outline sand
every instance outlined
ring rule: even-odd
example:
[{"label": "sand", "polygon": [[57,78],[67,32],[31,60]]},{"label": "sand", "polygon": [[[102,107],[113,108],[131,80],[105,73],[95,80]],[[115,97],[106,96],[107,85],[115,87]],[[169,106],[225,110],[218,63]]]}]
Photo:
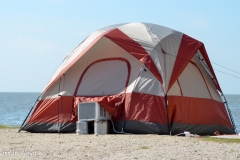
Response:
[{"label": "sand", "polygon": [[192,138],[172,136],[162,135],[132,135],[128,134],[122,135],[76,135],[75,133],[67,134],[51,133],[53,134],[45,133],[30,133],[22,131],[18,134],[16,129],[0,129],[0,159],[68,159],[112,159],[110,160],[133,159],[141,160],[150,159],[217,159],[240,159],[240,143],[221,143],[205,141],[197,138]]}]

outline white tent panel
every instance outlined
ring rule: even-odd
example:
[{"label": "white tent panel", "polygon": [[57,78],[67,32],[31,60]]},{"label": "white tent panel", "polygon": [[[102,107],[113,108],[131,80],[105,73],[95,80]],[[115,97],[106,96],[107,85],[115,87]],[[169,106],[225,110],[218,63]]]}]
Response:
[{"label": "white tent panel", "polygon": [[98,37],[103,33],[105,32],[104,30],[102,31],[96,31],[94,32],[87,38],[82,42],[67,56],[59,67],[54,74],[48,84],[49,84],[57,77],[60,72],[76,58],[84,49],[90,45],[90,43],[91,43]]},{"label": "white tent panel", "polygon": [[164,93],[162,89],[162,86],[159,80],[155,78],[155,76],[149,71],[147,67],[143,66],[143,67],[137,80],[135,88],[134,87],[134,92],[144,93],[153,95],[164,96]]},{"label": "white tent panel", "polygon": [[116,29],[116,28],[126,24],[127,23],[123,23],[121,24],[117,24],[105,27],[98,30],[96,31],[101,32],[109,31],[115,29]]},{"label": "white tent panel", "polygon": [[83,77],[82,82],[81,82],[78,90],[77,95],[88,96],[98,96],[111,95],[124,93],[125,86],[127,81],[128,74],[128,70],[127,65],[124,61],[116,60],[112,60],[110,61],[106,61],[98,62],[92,65],[87,71]]},{"label": "white tent panel", "polygon": [[[68,95],[73,95],[75,91],[76,87],[81,75],[88,66],[92,63],[100,59],[114,58],[118,58],[120,57],[126,59],[130,64],[130,71],[131,69],[128,87],[126,92],[131,92],[134,86],[136,79],[143,64],[140,62],[133,56],[113,42],[107,38],[103,37],[94,45],[83,55],[82,56],[64,75],[62,75],[61,85],[63,85],[63,87],[61,87],[60,92],[61,92]],[[59,83],[57,80],[56,85],[56,91],[55,93],[49,92],[51,96],[53,94],[58,94],[59,88]],[[51,86],[50,89],[52,88]]]},{"label": "white tent panel", "polygon": [[176,81],[168,92],[167,95],[177,96],[181,96],[181,92],[178,82]]},{"label": "white tent panel", "polygon": [[45,91],[41,97],[43,97],[40,99],[42,99],[57,98],[59,94],[59,86],[60,80],[56,81],[47,91]]},{"label": "white tent panel", "polygon": [[201,71],[201,73],[202,73],[207,85],[213,99],[218,101],[221,102],[222,102],[222,100],[217,90],[213,81],[211,77],[204,67],[200,62],[200,61],[197,56],[196,54],[192,59],[193,62],[195,62]]},{"label": "white tent panel", "polygon": [[146,23],[144,23],[144,24],[151,33],[157,36],[157,37],[160,41],[167,36],[174,33],[181,33],[179,32],[174,30],[166,27],[154,24]]},{"label": "white tent panel", "polygon": [[177,55],[181,40],[182,36],[182,33],[173,30],[162,26],[151,24],[145,23],[132,23],[118,27],[123,32],[142,46],[150,55],[154,63],[160,74],[163,78],[164,84],[164,91],[168,86],[169,82],[176,57],[171,57],[168,55],[163,55],[167,58],[163,58],[162,49],[166,52],[175,56]]},{"label": "white tent panel", "polygon": [[208,90],[203,78],[201,75],[201,74],[196,66],[190,63],[189,63],[182,73],[179,77],[179,80],[180,86],[182,90],[183,96],[201,98],[208,98],[210,99],[211,97]]},{"label": "white tent panel", "polygon": [[164,88],[167,89],[168,89],[168,87],[172,73],[176,59],[180,45],[182,38],[182,34],[178,33],[174,33],[164,38],[161,42],[161,46],[162,50],[166,53],[159,52],[159,54],[163,54],[164,58],[165,59],[160,59],[161,68],[162,68],[165,74],[163,74],[164,84],[165,84]]},{"label": "white tent panel", "polygon": [[119,27],[117,28],[121,31],[136,42],[140,44],[146,51],[148,53],[150,53],[154,47],[159,41],[157,38],[157,42],[153,37],[153,40],[151,34],[149,34],[149,33],[146,26],[142,23],[129,23],[131,24],[127,24]]},{"label": "white tent panel", "polygon": [[[196,56],[198,56],[198,60],[197,63],[201,63],[203,67],[204,67],[206,71],[210,76],[211,77],[213,77],[212,73],[210,72],[208,68],[209,68],[207,64],[206,63],[206,62],[203,57],[200,51],[198,49]],[[199,58],[203,60],[204,61],[200,61]],[[193,58],[194,58],[194,57],[193,56]]]},{"label": "white tent panel", "polygon": [[[155,65],[157,69],[161,76],[162,78],[164,74],[162,69],[161,66],[162,68],[161,63],[162,58],[163,60],[163,54],[159,54],[162,53],[160,43],[152,50],[152,52],[150,54],[151,58]],[[162,79],[164,80],[163,77]]]}]

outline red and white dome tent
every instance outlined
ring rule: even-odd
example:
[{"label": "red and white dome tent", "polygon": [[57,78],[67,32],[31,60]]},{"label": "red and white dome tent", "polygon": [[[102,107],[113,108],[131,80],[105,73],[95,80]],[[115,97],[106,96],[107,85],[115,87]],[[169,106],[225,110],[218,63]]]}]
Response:
[{"label": "red and white dome tent", "polygon": [[235,126],[229,109],[209,59],[203,43],[175,30],[164,27],[159,25],[147,23],[129,23],[127,24],[120,24],[111,26],[95,31],[74,49],[64,60],[53,76],[50,81],[41,94],[20,129],[31,132],[75,132],[77,118],[75,113],[79,102],[97,102],[111,114],[115,127],[129,133],[164,134],[177,134],[186,131],[197,134],[204,135],[213,135],[216,130],[223,134],[235,134]]}]

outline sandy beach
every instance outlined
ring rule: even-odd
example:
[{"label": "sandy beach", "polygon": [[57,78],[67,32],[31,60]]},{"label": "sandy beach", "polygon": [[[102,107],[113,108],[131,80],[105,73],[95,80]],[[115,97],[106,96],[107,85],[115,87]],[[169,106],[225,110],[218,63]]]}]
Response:
[{"label": "sandy beach", "polygon": [[69,134],[47,133],[30,133],[22,131],[19,134],[17,129],[0,129],[0,159],[113,159],[117,160],[124,159],[198,159],[240,159],[240,143],[220,143],[208,141],[203,141],[202,139],[162,135],[132,135],[128,134],[122,135],[77,135],[74,133]]}]

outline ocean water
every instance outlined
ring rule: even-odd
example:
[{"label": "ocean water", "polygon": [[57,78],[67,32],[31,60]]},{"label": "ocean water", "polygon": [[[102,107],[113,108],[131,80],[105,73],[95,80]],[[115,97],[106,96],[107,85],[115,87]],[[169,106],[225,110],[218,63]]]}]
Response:
[{"label": "ocean water", "polygon": [[235,124],[238,131],[239,133],[240,131],[240,95],[228,94],[225,95],[225,96],[227,100],[229,108],[230,108]]},{"label": "ocean water", "polygon": [[27,115],[37,99],[40,93],[36,92],[0,92],[0,124],[7,125],[16,126],[20,126],[23,122]]},{"label": "ocean water", "polygon": [[[29,112],[31,108],[34,104],[40,93],[36,92],[0,92],[0,124],[7,125],[16,126],[20,126],[23,122]],[[225,95],[235,123],[237,130],[240,131],[240,95],[233,95],[227,94],[229,95]]]}]

